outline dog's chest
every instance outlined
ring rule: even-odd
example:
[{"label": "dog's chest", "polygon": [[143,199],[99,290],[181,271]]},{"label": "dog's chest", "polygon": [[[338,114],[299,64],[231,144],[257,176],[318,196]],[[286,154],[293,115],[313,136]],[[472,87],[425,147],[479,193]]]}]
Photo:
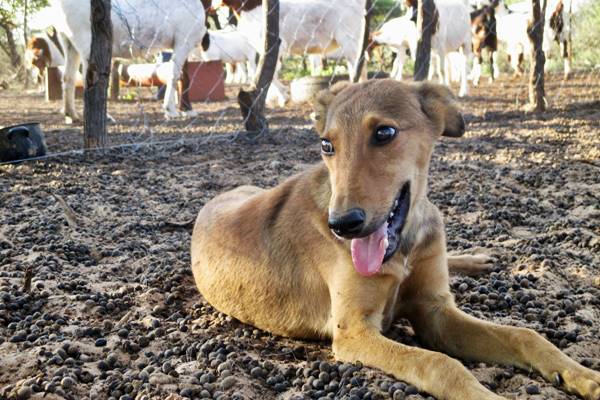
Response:
[{"label": "dog's chest", "polygon": [[412,269],[411,265],[407,261],[408,259],[399,255],[398,260],[386,266],[388,269],[384,272],[394,275],[395,281],[389,291],[383,313],[382,324],[382,330],[387,331],[398,317],[400,292],[401,284],[407,279],[410,274]]}]

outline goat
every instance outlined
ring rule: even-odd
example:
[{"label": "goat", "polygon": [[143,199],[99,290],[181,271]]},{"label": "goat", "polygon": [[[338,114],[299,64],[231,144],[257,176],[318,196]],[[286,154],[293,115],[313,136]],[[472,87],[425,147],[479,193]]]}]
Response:
[{"label": "goat", "polygon": [[561,51],[561,55],[563,59],[563,73],[565,79],[569,77],[571,72],[570,59],[570,23],[568,23],[570,16],[564,0],[559,0],[553,7],[546,10],[546,25],[544,31],[543,49],[546,54],[548,54],[550,50],[552,41],[556,41],[559,45]]},{"label": "goat", "polygon": [[[143,0],[113,0],[111,16],[113,28],[113,58],[147,57],[155,51],[173,48],[170,79],[167,84],[163,106],[167,119],[179,115],[176,109],[176,89],[183,65],[192,49],[199,45],[206,31],[205,24],[205,14],[203,6],[195,0],[175,0],[175,5],[173,0],[155,0],[149,3]],[[91,25],[89,4],[78,0],[53,0],[64,19],[64,26],[58,27],[60,41],[65,52],[65,71],[63,81],[63,99],[66,119],[78,120],[78,116],[74,106],[74,78],[81,60],[83,67],[83,75],[86,76],[91,44]]]},{"label": "goat", "polygon": [[228,65],[228,79],[233,76],[233,65],[241,70],[237,78],[242,81],[238,83],[245,83],[249,80],[253,80],[256,72],[256,50],[250,44],[245,36],[237,30],[208,30],[202,41],[201,52],[198,48],[191,52],[192,56],[196,56],[203,61],[213,61],[220,60]]},{"label": "goat", "polygon": [[[513,71],[518,75],[523,72],[522,63],[525,57],[531,58],[532,45],[528,35],[528,31],[532,23],[532,14],[530,2],[523,2],[514,4],[507,8],[502,2],[496,7],[498,39],[506,45]],[[568,77],[571,71],[570,64],[569,44],[570,28],[565,22],[568,18],[568,11],[565,5],[565,0],[559,0],[548,5],[546,10],[543,42],[542,47],[544,52],[548,55],[551,49],[552,42],[555,41],[559,44],[564,64],[564,78]]]},{"label": "goat", "polygon": [[531,43],[527,32],[531,22],[530,14],[518,12],[513,12],[507,9],[502,1],[495,7],[497,40],[505,45],[511,67],[515,75],[521,75],[523,71],[522,63],[524,58],[524,54],[531,54]]},{"label": "goat", "polygon": [[385,23],[376,31],[371,34],[371,39],[373,43],[380,44],[385,44],[389,46],[396,55],[390,77],[398,80],[402,80],[402,72],[404,64],[408,56],[406,52],[409,52],[411,58],[414,60],[416,56],[416,51],[418,36],[418,31],[415,24],[411,19],[409,13],[408,15],[391,19]]},{"label": "goat", "polygon": [[[358,46],[361,34],[359,27],[364,16],[364,0],[281,0],[280,5],[280,34],[281,42],[279,52],[280,57],[293,54],[301,55],[308,54],[314,54],[329,58],[342,58],[346,59],[351,80],[353,78],[355,63],[358,58]],[[261,0],[222,0],[222,5],[228,6],[239,15],[238,30],[248,39],[250,43],[259,53],[263,54],[263,13]],[[280,105],[284,105],[288,97],[285,89],[277,77],[282,63],[278,62],[272,84],[270,88],[267,101],[271,104],[275,102]]]},{"label": "goat", "polygon": [[[460,79],[459,97],[465,96],[467,92],[467,69],[472,57],[471,42],[470,14],[465,4],[460,0],[437,0],[433,2],[435,8],[432,22],[435,26],[431,42],[431,46],[433,55],[431,73],[437,72],[440,82],[449,85],[451,80],[450,65],[448,61],[448,55],[452,52],[460,50],[464,57],[452,57],[459,61]],[[416,45],[419,33],[417,29],[415,20],[416,14],[417,0],[407,0],[409,8],[405,16],[393,19],[387,22],[377,31],[372,36],[374,42],[388,44],[397,50],[398,54],[396,58],[393,74],[396,78],[401,77],[403,63],[406,59],[406,48],[410,50],[412,58],[416,56]]]},{"label": "goat", "polygon": [[483,61],[483,50],[487,49],[489,56],[490,67],[492,71],[491,80],[497,79],[499,75],[499,68],[497,62],[498,39],[497,35],[495,9],[499,0],[493,0],[491,4],[473,10],[470,14],[471,18],[472,36],[472,44],[474,56],[474,60],[471,77],[473,85],[477,86],[481,75],[481,65]]},{"label": "goat", "polygon": [[64,59],[60,45],[57,41],[57,38],[52,36],[45,32],[41,34],[33,36],[28,41],[24,55],[24,58],[26,67],[31,73],[32,78],[40,83],[42,82],[47,67],[58,67],[64,65]]}]

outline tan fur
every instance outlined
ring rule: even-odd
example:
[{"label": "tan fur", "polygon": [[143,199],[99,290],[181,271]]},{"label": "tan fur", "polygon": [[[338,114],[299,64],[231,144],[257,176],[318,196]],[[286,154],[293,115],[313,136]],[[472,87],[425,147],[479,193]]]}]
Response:
[{"label": "tan fur", "polygon": [[[192,238],[192,267],[196,283],[203,297],[219,310],[240,320],[276,334],[302,338],[331,338],[335,357],[340,360],[357,361],[382,370],[441,399],[501,399],[478,382],[460,362],[439,352],[406,346],[386,338],[382,334],[396,318],[407,317],[422,341],[432,348],[462,358],[516,365],[526,369],[535,368],[547,379],[562,382],[565,389],[589,399],[600,399],[600,374],[576,363],[539,335],[528,329],[501,326],[478,320],[463,313],[455,305],[448,284],[448,263],[442,219],[438,210],[426,197],[428,167],[434,143],[440,135],[459,136],[464,129],[464,123],[446,87],[427,84],[411,85],[391,80],[377,80],[353,85],[342,83],[319,95],[316,104],[316,126],[320,135],[330,140],[336,150],[334,156],[323,156],[325,161],[271,189],[243,186],[214,198],[199,212]],[[399,251],[383,265],[381,272],[367,279],[353,269],[348,240],[337,239],[327,227],[328,214],[358,206],[366,211],[367,224],[375,224],[387,215],[400,187],[408,179],[411,183],[411,206],[402,234],[407,247],[405,254]],[[374,127],[380,123],[393,125],[399,129],[398,137],[385,146],[369,145]],[[468,268],[487,262],[484,257],[451,258],[450,266]]]}]

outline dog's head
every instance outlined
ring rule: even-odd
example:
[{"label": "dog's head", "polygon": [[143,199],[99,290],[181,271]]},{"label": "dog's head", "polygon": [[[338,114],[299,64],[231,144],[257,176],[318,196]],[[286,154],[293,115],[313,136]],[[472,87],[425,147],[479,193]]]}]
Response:
[{"label": "dog's head", "polygon": [[408,84],[392,80],[373,80],[359,84],[340,83],[320,93],[315,100],[315,118],[316,128],[321,137],[322,156],[329,171],[331,187],[331,196],[329,206],[329,226],[336,235],[345,239],[352,239],[351,247],[353,260],[357,271],[364,275],[371,275],[379,271],[382,264],[394,255],[398,248],[402,229],[408,218],[412,206],[425,195],[429,162],[434,143],[440,135],[455,137],[462,136],[465,129],[464,120],[455,105],[450,91],[444,86],[426,83]]}]

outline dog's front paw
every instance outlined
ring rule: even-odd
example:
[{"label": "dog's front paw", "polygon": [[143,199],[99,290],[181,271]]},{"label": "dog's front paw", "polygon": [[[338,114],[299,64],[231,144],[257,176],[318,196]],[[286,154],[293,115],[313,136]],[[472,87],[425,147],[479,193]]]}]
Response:
[{"label": "dog's front paw", "polygon": [[495,258],[486,254],[478,254],[474,255],[448,255],[448,266],[451,272],[461,273],[465,275],[474,276],[488,272],[495,266],[496,260]]},{"label": "dog's front paw", "polygon": [[477,254],[470,256],[471,262],[472,267],[484,270],[491,268],[495,265],[496,261],[497,260],[493,257],[489,255],[485,254]]},{"label": "dog's front paw", "polygon": [[559,372],[555,373],[555,382],[558,384],[562,384],[568,391],[579,395],[585,399],[590,400],[600,400],[600,373],[579,365],[576,366],[560,373]]}]

